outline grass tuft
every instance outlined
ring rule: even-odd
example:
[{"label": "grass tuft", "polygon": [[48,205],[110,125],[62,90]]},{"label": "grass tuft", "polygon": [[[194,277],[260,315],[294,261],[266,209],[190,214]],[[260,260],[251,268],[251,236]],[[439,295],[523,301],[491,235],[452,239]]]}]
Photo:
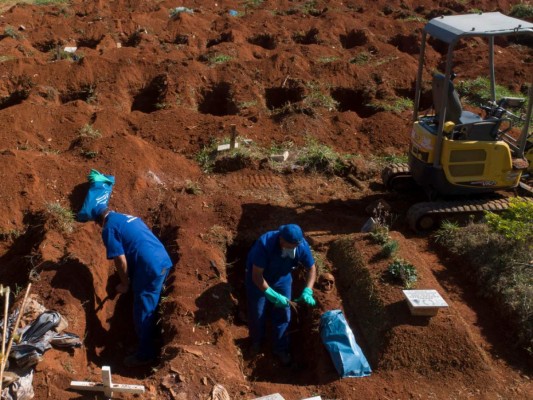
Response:
[{"label": "grass tuft", "polygon": [[46,204],[46,214],[48,215],[51,225],[63,233],[69,234],[73,232],[75,224],[75,216],[73,212],[69,209],[64,207],[57,202],[51,202]]}]

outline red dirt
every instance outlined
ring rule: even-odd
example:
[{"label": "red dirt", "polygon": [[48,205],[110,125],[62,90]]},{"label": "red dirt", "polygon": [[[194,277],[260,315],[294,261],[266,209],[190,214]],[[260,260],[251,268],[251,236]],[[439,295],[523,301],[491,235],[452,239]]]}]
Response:
[{"label": "red dirt", "polygon": [[[299,171],[279,173],[262,163],[227,173],[204,174],[194,158],[204,145],[227,138],[233,123],[239,135],[262,147],[291,141],[297,149],[310,136],[344,154],[377,155],[404,154],[409,142],[410,112],[378,112],[367,104],[413,96],[420,28],[424,23],[414,20],[446,13],[465,13],[472,9],[508,12],[514,1],[295,1],[233,2],[118,0],[85,2],[74,0],[71,5],[15,5],[0,15],[0,32],[12,27],[17,37],[0,36],[0,159],[2,183],[0,190],[0,282],[13,287],[24,287],[32,274],[33,292],[47,308],[59,311],[69,321],[69,330],[84,338],[84,347],[71,353],[50,349],[36,368],[34,384],[37,399],[90,399],[67,389],[71,380],[100,380],[100,366],[111,365],[115,382],[144,384],[148,390],[145,399],[181,399],[208,398],[214,383],[221,383],[234,399],[248,399],[277,392],[291,400],[317,395],[339,399],[366,398],[399,399],[532,398],[533,394],[524,354],[515,352],[499,321],[493,321],[490,306],[476,297],[456,266],[433,252],[426,239],[411,236],[399,220],[393,233],[400,244],[401,254],[421,270],[421,286],[439,289],[451,306],[424,326],[412,322],[402,305],[399,287],[380,286],[380,294],[399,312],[389,343],[369,378],[339,380],[316,329],[321,312],[342,307],[340,293],[317,291],[318,309],[302,312],[294,326],[293,342],[298,368],[288,371],[275,364],[268,353],[252,361],[247,355],[242,270],[247,248],[258,235],[290,220],[301,224],[318,256],[332,267],[325,256],[332,241],[358,231],[368,216],[364,209],[378,198],[387,198],[401,217],[411,199],[383,193],[374,161],[355,161],[355,173],[362,183],[359,188],[344,179]],[[161,362],[154,369],[126,370],[119,364],[132,344],[129,296],[105,299],[115,277],[105,255],[98,228],[93,223],[77,224],[73,233],[62,233],[43,210],[53,201],[77,211],[84,197],[86,176],[91,168],[116,176],[111,208],[143,217],[164,242],[176,262],[163,303],[163,345]],[[518,90],[532,75],[533,49],[504,42],[497,44],[496,62],[505,60],[495,72],[500,82]],[[318,106],[276,117],[271,110],[317,90],[340,101],[336,110]],[[473,45],[457,52],[457,79],[476,77],[487,57]],[[57,47],[77,45],[81,60],[54,60]],[[101,132],[101,138],[79,138],[78,130],[88,123]],[[443,61],[438,47],[429,46],[429,72]],[[169,10],[177,6],[191,7],[195,12],[169,19]],[[370,259],[377,250],[360,236],[355,239]],[[231,55],[229,63],[209,64],[210,55]],[[363,52],[370,58],[366,65],[349,62]],[[370,262],[370,270],[377,273],[384,264]],[[201,193],[190,193],[191,182],[201,188]],[[228,15],[230,8],[243,13],[238,18]]]}]

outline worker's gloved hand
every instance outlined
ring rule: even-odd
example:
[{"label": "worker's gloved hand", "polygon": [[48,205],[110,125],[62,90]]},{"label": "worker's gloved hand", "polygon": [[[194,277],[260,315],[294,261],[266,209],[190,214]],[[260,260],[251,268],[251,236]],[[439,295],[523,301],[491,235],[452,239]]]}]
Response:
[{"label": "worker's gloved hand", "polygon": [[284,307],[288,307],[289,305],[289,300],[284,296],[269,287],[269,288],[266,289],[264,293],[267,299],[274,304],[275,307],[283,308]]},{"label": "worker's gloved hand", "polygon": [[294,301],[298,302],[302,302],[312,307],[316,305],[316,301],[313,297],[313,291],[310,287],[306,287],[302,292],[301,296]]}]

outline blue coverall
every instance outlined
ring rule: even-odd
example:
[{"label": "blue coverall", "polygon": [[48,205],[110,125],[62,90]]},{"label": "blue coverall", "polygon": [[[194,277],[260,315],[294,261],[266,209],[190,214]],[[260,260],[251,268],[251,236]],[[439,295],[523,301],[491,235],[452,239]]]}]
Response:
[{"label": "blue coverall", "polygon": [[115,212],[110,212],[105,221],[102,233],[102,238],[107,251],[107,258],[112,259],[123,254],[126,258],[128,275],[132,286],[134,299],[133,304],[133,315],[136,333],[139,339],[139,344],[136,356],[142,360],[149,360],[154,358],[156,354],[154,343],[156,316],[156,308],[158,304],[162,287],[172,265],[171,260],[163,245],[140,218]]},{"label": "blue coverall", "polygon": [[249,251],[246,263],[246,274],[245,283],[247,292],[249,333],[253,344],[260,344],[265,336],[266,314],[270,311],[274,334],[274,352],[287,352],[289,348],[288,328],[291,314],[290,307],[278,308],[268,301],[263,293],[252,280],[252,269],[253,265],[263,269],[263,277],[270,287],[291,300],[292,272],[300,262],[308,270],[315,264],[308,243],[303,239],[296,249],[296,255],[294,259],[281,257],[280,235],[279,231],[271,231],[260,236]]}]

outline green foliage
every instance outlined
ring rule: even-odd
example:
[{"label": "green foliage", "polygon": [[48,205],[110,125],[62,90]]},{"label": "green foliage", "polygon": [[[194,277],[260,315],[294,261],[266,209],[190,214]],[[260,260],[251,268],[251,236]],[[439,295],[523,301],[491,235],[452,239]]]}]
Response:
[{"label": "green foliage", "polygon": [[217,147],[215,142],[212,139],[208,145],[202,147],[200,151],[195,155],[195,159],[199,164],[203,172],[206,173],[212,172],[217,151]]},{"label": "green foliage", "polygon": [[99,154],[99,152],[97,151],[93,151],[82,149],[80,152],[80,154],[84,157],[88,159],[92,159],[96,158]]},{"label": "green foliage", "polygon": [[517,18],[524,19],[533,18],[533,5],[529,4],[519,3],[521,4],[517,4],[513,5],[509,14],[509,15]]},{"label": "green foliage", "polygon": [[365,52],[361,52],[354,57],[349,60],[349,63],[359,65],[364,65],[368,63],[369,63],[372,58],[372,54]]},{"label": "green foliage", "polygon": [[12,60],[16,59],[16,57],[7,55],[0,55],[0,63],[1,63]]},{"label": "green foliage", "polygon": [[335,110],[339,104],[339,103],[328,94],[324,94],[321,90],[319,85],[314,83],[310,83],[307,85],[310,90],[306,96],[303,101],[304,105],[311,107],[322,107],[326,108],[330,111]]},{"label": "green foliage", "polygon": [[389,154],[377,157],[377,160],[379,164],[387,165],[393,163],[407,163],[408,161],[408,155],[406,154]]},{"label": "green foliage", "polygon": [[398,98],[390,102],[381,101],[377,102],[373,102],[368,105],[378,111],[394,112],[398,113],[413,108],[413,103],[411,99],[407,98]]},{"label": "green foliage", "polygon": [[533,201],[527,199],[515,198],[510,199],[508,209],[500,214],[489,212],[485,213],[485,218],[489,227],[511,240],[524,242],[527,241],[531,243],[533,236]]},{"label": "green foliage", "polygon": [[399,242],[396,240],[390,240],[388,241],[382,245],[382,249],[381,253],[383,256],[388,258],[393,256],[398,252],[399,248]]},{"label": "green foliage", "polygon": [[0,241],[11,241],[16,239],[22,235],[24,233],[17,229],[12,229],[8,230],[0,230]]},{"label": "green foliage", "polygon": [[418,274],[416,269],[413,265],[406,261],[401,259],[395,259],[388,267],[388,272],[392,278],[401,282],[404,287],[408,289],[414,287],[418,279]]},{"label": "green foliage", "polygon": [[68,4],[69,2],[69,0],[33,0],[34,4],[39,5],[43,5],[60,4]]},{"label": "green foliage", "polygon": [[102,135],[100,131],[96,129],[90,124],[86,124],[78,131],[79,137],[85,137],[93,139],[97,139],[101,137]]},{"label": "green foliage", "polygon": [[339,154],[329,147],[320,143],[315,138],[308,137],[304,148],[299,153],[297,157],[297,164],[302,165],[305,170],[309,171],[331,173],[331,174],[338,173],[344,168],[344,163]]},{"label": "green foliage", "polygon": [[[469,103],[475,105],[485,104],[491,100],[490,80],[487,78],[479,77],[472,80],[467,80],[459,82],[456,86],[459,95]],[[521,97],[519,93],[515,93],[500,85],[496,85],[495,92],[496,90],[496,100],[500,99],[503,97]]]},{"label": "green foliage", "polygon": [[234,58],[229,55],[223,54],[212,54],[207,57],[207,60],[210,65],[222,64],[228,62]]},{"label": "green foliage", "polygon": [[60,231],[64,233],[68,234],[72,233],[74,229],[75,217],[73,212],[69,209],[64,207],[57,202],[51,202],[46,204],[46,212],[49,218],[51,225]]},{"label": "green foliage", "polygon": [[389,231],[389,227],[385,224],[378,222],[376,222],[372,231],[369,233],[371,238],[372,238],[375,243],[383,245],[390,241]]},{"label": "green foliage", "polygon": [[[533,267],[533,247],[530,239],[525,241],[516,239],[521,236],[506,228],[501,232],[511,232],[510,239],[487,223],[471,223],[463,228],[449,223],[442,226],[435,237],[439,244],[461,259],[461,268],[459,273],[466,276],[476,284],[478,293],[481,297],[489,299],[494,306],[495,316],[506,322],[517,340],[517,344],[524,348],[533,358],[533,324],[531,318],[531,310],[533,310],[533,276],[531,272]],[[529,206],[518,205],[519,212],[511,211],[511,215],[517,216],[524,212],[527,218],[531,216]]]},{"label": "green foliage", "polygon": [[22,35],[12,26],[9,25],[4,28],[4,35],[12,38],[17,40],[22,38]]},{"label": "green foliage", "polygon": [[187,180],[185,182],[184,189],[185,193],[194,195],[198,195],[202,193],[203,192],[199,183],[195,181]]},{"label": "green foliage", "polygon": [[321,63],[330,63],[339,60],[339,57],[335,56],[324,56],[322,57],[321,57],[317,60]]}]

